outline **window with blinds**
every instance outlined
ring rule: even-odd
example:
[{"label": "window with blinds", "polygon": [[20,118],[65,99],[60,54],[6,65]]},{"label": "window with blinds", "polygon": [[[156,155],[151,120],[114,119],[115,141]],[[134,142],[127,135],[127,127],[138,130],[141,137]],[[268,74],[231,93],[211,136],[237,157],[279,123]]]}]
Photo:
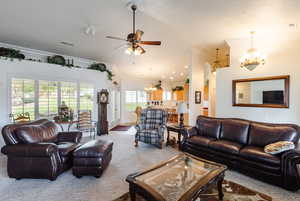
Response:
[{"label": "window with blinds", "polygon": [[93,110],[94,100],[94,89],[93,85],[84,83],[80,84],[73,82],[62,82],[42,80],[33,80],[27,79],[11,78],[11,114],[16,115],[28,112],[32,120],[36,119],[45,118],[51,119],[58,114],[58,106],[64,101],[67,106],[72,109],[75,114],[78,112],[78,109],[83,110]]},{"label": "window with blinds", "polygon": [[67,82],[61,82],[60,90],[61,92],[61,103],[64,102],[69,108],[73,110],[73,112],[77,112],[77,83]]},{"label": "window with blinds", "polygon": [[11,110],[12,114],[16,115],[28,112],[30,115],[30,119],[35,119],[35,82],[34,80],[24,79],[17,79],[13,78],[11,81]]},{"label": "window with blinds", "polygon": [[58,114],[58,82],[52,81],[39,81],[39,95],[38,99],[39,103],[39,118],[46,118],[51,119]]},{"label": "window with blinds", "polygon": [[93,103],[94,97],[94,89],[93,85],[87,84],[80,84],[80,96],[79,100],[80,104],[80,110],[88,110],[92,111],[93,110],[93,106],[94,102]]},{"label": "window with blinds", "polygon": [[125,94],[125,107],[127,111],[134,111],[137,105],[137,95],[136,91],[126,91]]},{"label": "window with blinds", "polygon": [[125,104],[126,110],[131,111],[135,111],[135,110],[137,106],[141,106],[142,108],[146,107],[147,103],[147,93],[143,91],[126,91],[125,93],[126,99]]},{"label": "window with blinds", "polygon": [[147,106],[147,93],[144,91],[137,91],[137,105],[142,107],[143,108]]}]

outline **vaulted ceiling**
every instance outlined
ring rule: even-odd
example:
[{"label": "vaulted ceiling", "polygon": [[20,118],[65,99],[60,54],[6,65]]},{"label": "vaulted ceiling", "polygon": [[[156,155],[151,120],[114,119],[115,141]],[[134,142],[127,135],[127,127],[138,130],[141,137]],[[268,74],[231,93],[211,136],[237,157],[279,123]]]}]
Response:
[{"label": "vaulted ceiling", "polygon": [[[134,0],[139,8],[137,15],[137,27],[145,32],[143,40],[162,40],[162,47],[145,46],[146,54],[141,56],[129,56],[124,53],[124,49],[117,49],[123,42],[106,39],[106,35],[119,36],[125,38],[132,29],[132,14],[128,6],[129,0],[88,0],[84,1],[64,0],[53,0],[49,1],[33,0],[22,1],[18,0],[6,0],[1,2],[0,11],[0,41],[26,47],[102,61],[116,64],[122,74],[147,79],[160,79],[174,76],[176,80],[182,80],[186,76],[180,76],[181,71],[187,76],[187,70],[183,67],[189,63],[189,53],[192,47],[200,49],[210,55],[214,55],[214,49],[223,44],[224,40],[244,38],[248,39],[250,30],[255,30],[263,37],[272,38],[276,41],[288,38],[298,34],[289,35],[289,24],[293,23],[297,25],[300,19],[300,0],[257,0],[253,1],[245,0]],[[85,28],[92,24],[96,30],[95,36],[85,34]],[[73,43],[74,47],[62,45],[62,41]]]}]

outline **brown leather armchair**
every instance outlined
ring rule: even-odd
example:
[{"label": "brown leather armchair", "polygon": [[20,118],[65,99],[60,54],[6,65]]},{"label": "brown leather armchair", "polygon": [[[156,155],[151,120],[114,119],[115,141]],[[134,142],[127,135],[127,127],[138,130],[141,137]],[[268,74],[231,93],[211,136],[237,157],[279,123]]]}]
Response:
[{"label": "brown leather armchair", "polygon": [[182,150],[206,159],[226,164],[227,166],[240,172],[272,184],[277,185],[289,190],[295,191],[300,188],[300,178],[297,166],[300,162],[300,152],[299,148],[275,155],[269,154],[264,152],[264,146],[279,141],[288,141],[293,142],[297,147],[300,135],[300,129],[297,125],[291,124],[275,124],[256,122],[241,119],[219,118],[214,118],[199,116],[197,120],[196,126],[184,132],[184,139],[181,146]]},{"label": "brown leather armchair", "polygon": [[5,126],[2,130],[2,134],[6,145],[0,151],[8,157],[7,164],[8,177],[19,179],[24,178],[45,178],[51,180],[55,180],[57,176],[72,166],[72,153],[77,148],[82,137],[82,132],[58,132],[55,123],[45,119],[34,121],[35,122],[20,124],[12,124]]}]

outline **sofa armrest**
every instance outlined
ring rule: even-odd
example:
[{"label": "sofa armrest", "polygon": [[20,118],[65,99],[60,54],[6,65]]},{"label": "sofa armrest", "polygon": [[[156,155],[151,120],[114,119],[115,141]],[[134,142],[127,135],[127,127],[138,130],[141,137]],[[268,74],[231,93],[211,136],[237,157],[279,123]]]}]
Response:
[{"label": "sofa armrest", "polygon": [[164,133],[166,129],[166,125],[160,125],[158,128],[158,130],[162,137],[163,135],[164,137]]},{"label": "sofa armrest", "polygon": [[31,144],[22,144],[8,145],[4,145],[6,146],[2,147],[1,152],[6,155],[9,155],[21,157],[48,157],[52,155],[53,154],[58,152],[58,149],[56,145],[52,143],[33,143]]},{"label": "sofa armrest", "polygon": [[284,180],[283,183],[284,185],[287,189],[295,191],[299,189],[300,187],[300,171],[298,166],[300,163],[300,151],[299,149],[295,149],[283,153],[281,156],[281,167],[282,175]]},{"label": "sofa armrest", "polygon": [[74,132],[59,132],[58,135],[58,142],[70,142],[79,143],[81,141],[82,137],[82,132],[76,131],[72,131]]},{"label": "sofa armrest", "polygon": [[190,138],[190,137],[198,135],[198,131],[196,127],[191,127],[193,128],[187,129],[186,128],[182,130],[182,134],[184,138],[185,139]]}]

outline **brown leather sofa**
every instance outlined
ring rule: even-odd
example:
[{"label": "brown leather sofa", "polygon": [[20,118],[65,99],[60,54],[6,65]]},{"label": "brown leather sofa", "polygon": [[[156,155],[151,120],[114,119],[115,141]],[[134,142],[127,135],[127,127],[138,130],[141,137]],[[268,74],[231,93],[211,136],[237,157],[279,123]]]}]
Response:
[{"label": "brown leather sofa", "polygon": [[30,123],[18,124],[13,124],[3,127],[2,132],[3,137],[6,144],[0,151],[8,157],[7,164],[8,177],[19,179],[24,178],[45,178],[51,180],[55,180],[59,174],[72,167],[73,162],[72,155],[73,151],[77,148],[82,137],[82,132],[58,132],[55,123],[46,119],[42,119]]},{"label": "brown leather sofa", "polygon": [[230,168],[272,184],[277,185],[289,190],[295,191],[300,188],[300,178],[297,166],[300,162],[300,149],[296,149],[285,152],[281,154],[273,155],[265,153],[264,148],[265,145],[279,141],[292,141],[297,147],[299,142],[300,129],[297,125],[289,124],[273,124],[256,122],[239,119],[230,119],[212,118],[199,116],[196,123],[196,126],[183,132],[184,139],[181,145],[181,150],[190,153],[206,159],[225,164]]}]

